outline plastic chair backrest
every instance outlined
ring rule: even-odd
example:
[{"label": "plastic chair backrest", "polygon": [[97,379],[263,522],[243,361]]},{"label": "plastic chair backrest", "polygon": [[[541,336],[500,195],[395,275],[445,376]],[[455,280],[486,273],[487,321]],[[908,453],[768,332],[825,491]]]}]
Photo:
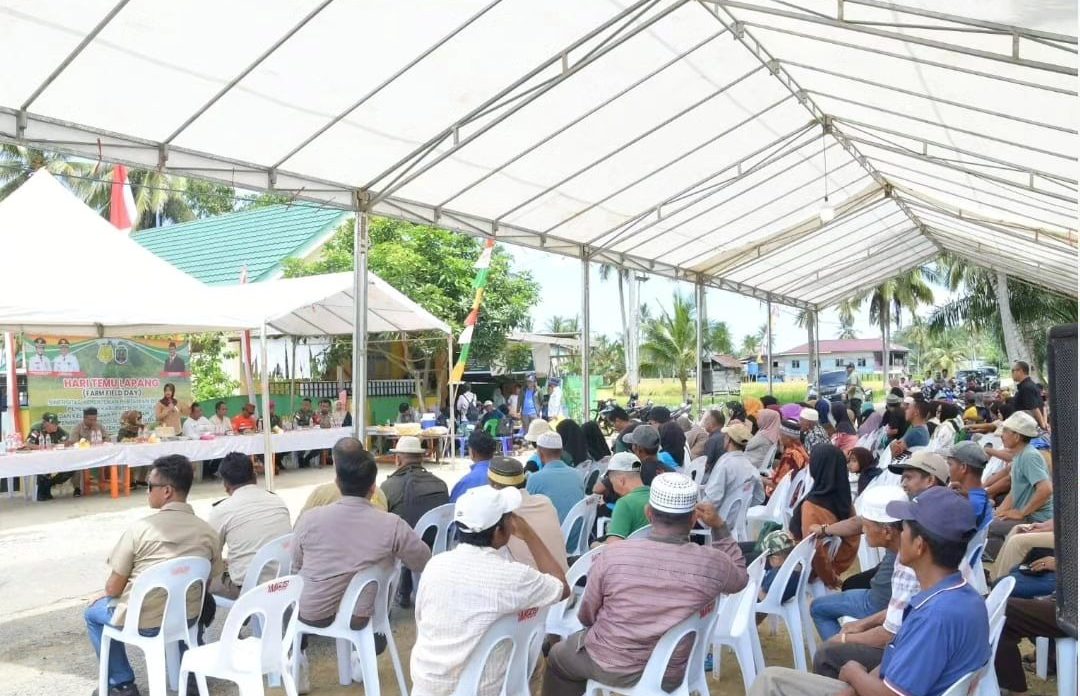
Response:
[{"label": "plastic chair backrest", "polygon": [[[589,550],[578,558],[568,570],[565,577],[567,584],[571,589],[575,588],[582,578],[586,578],[597,555],[603,551],[605,547],[601,545],[593,549]],[[578,607],[576,603],[570,606],[575,596],[572,590],[570,596],[557,602],[551,606],[549,612],[552,618],[567,619],[571,613],[576,614]]]},{"label": "plastic chair backrest", "polygon": [[511,645],[511,651],[503,677],[501,692],[507,694],[528,693],[529,662],[533,643],[542,638],[548,608],[534,607],[503,616],[490,625],[470,655],[460,675],[457,686],[452,696],[475,696],[479,691],[481,677],[492,652],[499,645],[508,641]]},{"label": "plastic chair backrest", "polygon": [[962,677],[944,692],[940,696],[966,696],[974,691],[977,685],[977,680],[982,670],[980,669],[967,674]]},{"label": "plastic chair backrest", "polygon": [[160,635],[166,643],[182,639],[187,640],[189,636],[189,621],[186,596],[189,588],[197,583],[201,583],[199,608],[206,593],[211,564],[209,560],[201,557],[185,556],[158,563],[136,577],[130,595],[127,612],[121,631],[122,635],[138,636],[140,615],[146,595],[155,590],[164,590],[167,594]]},{"label": "plastic chair backrest", "polygon": [[765,510],[768,517],[772,519],[780,519],[786,506],[792,487],[792,475],[789,471],[780,481],[777,485],[772,495],[766,503]]},{"label": "plastic chair backrest", "polygon": [[[561,529],[568,556],[578,556],[586,553],[589,549],[589,536],[598,512],[598,508],[601,498],[594,495],[588,495],[573,506],[561,524]],[[574,548],[570,548],[570,542],[574,537],[575,530],[577,530],[576,542]]]},{"label": "plastic chair backrest", "polygon": [[493,437],[496,438],[500,437],[499,428],[501,419],[492,418],[486,421],[483,426],[485,431]]},{"label": "plastic chair backrest", "polygon": [[990,523],[994,519],[990,516],[969,542],[963,559],[961,569],[965,568],[970,571],[969,578],[974,588],[981,594],[986,594],[987,588],[982,563],[982,554],[987,541]]},{"label": "plastic chair backrest", "polygon": [[746,513],[754,487],[754,480],[747,480],[742,486],[738,495],[725,501],[724,508],[717,512],[735,536],[737,541],[743,541],[741,537],[746,535],[738,533],[746,526]]},{"label": "plastic chair backrest", "polygon": [[774,443],[765,454],[760,469],[762,471],[771,471],[773,465],[777,454],[778,445]]},{"label": "plastic chair backrest", "polygon": [[247,591],[238,598],[227,616],[220,638],[221,648],[218,652],[219,659],[227,663],[230,668],[246,672],[252,671],[253,665],[238,665],[234,661],[245,653],[232,647],[240,640],[241,629],[251,616],[259,616],[261,620],[261,673],[283,672],[281,664],[282,642],[287,632],[285,625],[287,611],[295,618],[298,614],[298,604],[303,586],[303,579],[298,575],[285,575],[258,585]]},{"label": "plastic chair backrest", "polygon": [[688,460],[688,464],[685,468],[685,474],[691,478],[695,483],[704,484],[704,475],[707,459],[707,457],[703,456],[692,460]]},{"label": "plastic chair backrest", "polygon": [[816,549],[816,537],[812,535],[806,537],[794,547],[779,569],[762,603],[767,603],[778,607],[783,605],[783,597],[791,576],[799,568],[799,578],[796,592],[791,601],[798,601],[805,593],[808,580],[811,570],[811,561]]},{"label": "plastic chair backrest", "polygon": [[[293,534],[289,533],[268,542],[260,548],[249,565],[242,584],[241,593],[242,595],[263,582],[291,574],[291,547],[293,539]],[[274,565],[274,572],[270,575],[268,568]]]},{"label": "plastic chair backrest", "polygon": [[627,540],[639,539],[648,537],[651,531],[651,525],[646,525],[632,532],[626,539]]},{"label": "plastic chair backrest", "polygon": [[734,638],[741,636],[751,625],[753,611],[757,598],[764,572],[766,555],[759,555],[747,568],[749,579],[746,586],[738,593],[725,596],[721,600],[717,611],[718,617],[716,626],[718,631],[722,631],[724,635]]},{"label": "plastic chair backrest", "polygon": [[432,509],[421,516],[414,529],[418,536],[422,538],[430,528],[436,528],[436,537],[432,549],[433,555],[447,551],[451,546],[451,528],[453,524],[454,504],[448,503]]},{"label": "plastic chair backrest", "polygon": [[710,639],[718,617],[718,609],[722,598],[716,598],[667,631],[656,644],[640,678],[634,688],[635,692],[663,694],[662,682],[668,665],[676,649],[687,635],[694,634],[693,642],[683,683],[693,677],[692,670],[703,668],[707,651],[710,645]]},{"label": "plastic chair backrest", "polygon": [[998,643],[1005,621],[1005,612],[1007,601],[1015,586],[1015,578],[1007,576],[997,583],[985,600],[988,616],[990,638],[991,656],[995,655]]},{"label": "plastic chair backrest", "polygon": [[377,624],[379,616],[384,616],[388,611],[391,582],[397,570],[396,564],[388,567],[381,567],[375,566],[359,572],[354,575],[344,593],[334,619],[334,624],[347,629],[350,625],[353,614],[359,598],[365,587],[372,584],[376,584],[376,592],[372,620],[372,624]]}]

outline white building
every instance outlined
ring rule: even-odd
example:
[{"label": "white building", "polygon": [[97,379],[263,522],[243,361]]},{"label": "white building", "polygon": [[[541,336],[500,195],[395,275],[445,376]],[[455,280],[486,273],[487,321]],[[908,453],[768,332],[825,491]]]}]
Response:
[{"label": "white building", "polygon": [[[848,363],[854,364],[857,372],[868,375],[879,375],[882,370],[882,344],[880,339],[819,340],[819,352],[820,368],[822,372],[844,369]],[[785,376],[787,380],[807,378],[810,364],[808,344],[803,344],[773,355],[774,369]],[[909,348],[896,344],[890,344],[890,373],[906,373]]]}]

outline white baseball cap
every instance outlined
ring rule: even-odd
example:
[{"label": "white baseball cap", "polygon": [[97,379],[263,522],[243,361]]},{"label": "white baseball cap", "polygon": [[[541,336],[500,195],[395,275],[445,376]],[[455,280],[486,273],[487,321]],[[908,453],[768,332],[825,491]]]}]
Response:
[{"label": "white baseball cap", "polygon": [[520,490],[513,487],[497,489],[484,485],[469,489],[456,501],[454,509],[454,521],[465,531],[473,533],[482,532],[496,525],[506,513],[512,512],[520,507],[522,500]]},{"label": "white baseball cap", "polygon": [[885,524],[900,521],[889,514],[885,511],[888,503],[896,501],[907,501],[908,497],[900,486],[892,485],[879,485],[867,489],[861,497],[859,514],[864,518],[877,523]]},{"label": "white baseball cap", "polygon": [[1038,426],[1034,418],[1026,412],[1018,411],[1010,415],[1002,424],[1003,428],[1007,429],[1024,436],[1031,438],[1038,437]]},{"label": "white baseball cap", "polygon": [[561,450],[563,447],[563,442],[560,434],[554,431],[549,431],[541,433],[536,440],[537,447],[540,448],[555,450]]},{"label": "white baseball cap", "polygon": [[607,471],[612,471],[635,472],[640,471],[641,463],[637,456],[630,452],[624,452],[626,451],[613,454],[608,463]]},{"label": "white baseball cap", "polygon": [[649,505],[655,510],[675,514],[685,514],[694,511],[699,499],[699,486],[687,476],[676,472],[669,472],[661,474],[654,478],[650,486],[649,499]]}]

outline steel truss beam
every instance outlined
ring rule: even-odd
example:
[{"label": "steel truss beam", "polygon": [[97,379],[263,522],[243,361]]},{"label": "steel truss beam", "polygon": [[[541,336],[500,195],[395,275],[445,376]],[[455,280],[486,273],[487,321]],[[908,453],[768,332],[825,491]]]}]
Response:
[{"label": "steel truss beam", "polygon": [[[1025,254],[1020,252],[1022,247],[1025,251],[1031,245],[1008,235],[1003,235],[999,232],[988,230],[976,225],[968,226],[959,221],[950,219],[933,211],[925,211],[926,225],[948,233],[966,243],[998,246],[1008,253],[1026,258]],[[1065,250],[1035,246],[1043,253],[1038,260],[1041,268],[1051,268],[1075,277],[1077,273],[1077,265],[1075,255]]]},{"label": "steel truss beam", "polygon": [[[929,225],[928,230],[936,237],[941,235],[940,242],[949,253],[961,256],[977,265],[999,271],[1003,267],[1025,269],[1037,280],[1026,280],[1029,284],[1051,289],[1075,297],[1077,293],[1075,267],[1073,275],[1068,275],[1050,265],[1015,254],[997,244],[987,244],[985,239],[974,239],[966,243],[957,242],[952,232]],[[996,267],[987,263],[984,258],[990,258],[996,263]],[[1064,283],[1062,277],[1067,279]]]},{"label": "steel truss beam", "polygon": [[900,13],[959,24],[1034,39],[1040,39],[1077,45],[1077,37],[1039,30],[1030,29],[1006,24],[945,13],[879,0],[839,0],[841,8],[844,4],[860,5],[893,12]]},{"label": "steel truss beam", "polygon": [[841,284],[841,289],[830,292],[827,296],[814,300],[817,307],[821,309],[834,305],[845,299],[855,297],[874,288],[888,279],[924,265],[940,255],[940,250],[935,243],[932,250],[907,262],[899,262],[895,257],[876,262],[873,267],[876,274],[865,273],[855,277],[845,279]]}]

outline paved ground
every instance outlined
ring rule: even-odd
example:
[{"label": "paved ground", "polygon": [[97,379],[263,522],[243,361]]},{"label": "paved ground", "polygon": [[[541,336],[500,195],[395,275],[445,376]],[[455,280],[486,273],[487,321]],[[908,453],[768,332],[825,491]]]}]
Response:
[{"label": "paved ground", "polygon": [[[131,497],[114,500],[100,494],[77,499],[62,496],[49,503],[36,504],[0,496],[0,589],[7,598],[7,608],[0,616],[0,693],[10,696],[88,696],[96,685],[97,661],[86,637],[82,614],[87,602],[101,593],[106,575],[105,560],[117,537],[130,522],[149,513],[143,492],[134,492]],[[314,639],[311,648],[313,694],[339,695],[362,693],[362,686],[339,687],[331,643]],[[278,490],[295,517],[313,486],[332,479],[331,470],[291,471],[278,478]],[[415,638],[412,612],[396,609],[392,619],[397,643],[407,672],[408,656]],[[709,683],[713,694],[741,694],[743,690],[737,664],[729,653],[724,658],[721,680]],[[763,627],[762,634],[767,665],[791,665],[791,651],[785,634],[770,637]],[[197,484],[190,497],[197,514],[205,517],[212,502],[225,495],[219,483]],[[382,694],[399,694],[388,658],[380,658]],[[449,482],[455,481],[465,472],[465,464],[439,466],[433,470]],[[148,694],[141,657],[134,651],[130,654],[144,694]],[[1032,680],[1030,694],[1054,694],[1052,684]],[[211,691],[214,696],[237,693],[231,685],[211,681]],[[221,629],[222,617],[208,632],[214,638]],[[381,467],[380,480],[389,473],[390,467]],[[535,679],[533,693],[539,693],[539,681]]]}]

